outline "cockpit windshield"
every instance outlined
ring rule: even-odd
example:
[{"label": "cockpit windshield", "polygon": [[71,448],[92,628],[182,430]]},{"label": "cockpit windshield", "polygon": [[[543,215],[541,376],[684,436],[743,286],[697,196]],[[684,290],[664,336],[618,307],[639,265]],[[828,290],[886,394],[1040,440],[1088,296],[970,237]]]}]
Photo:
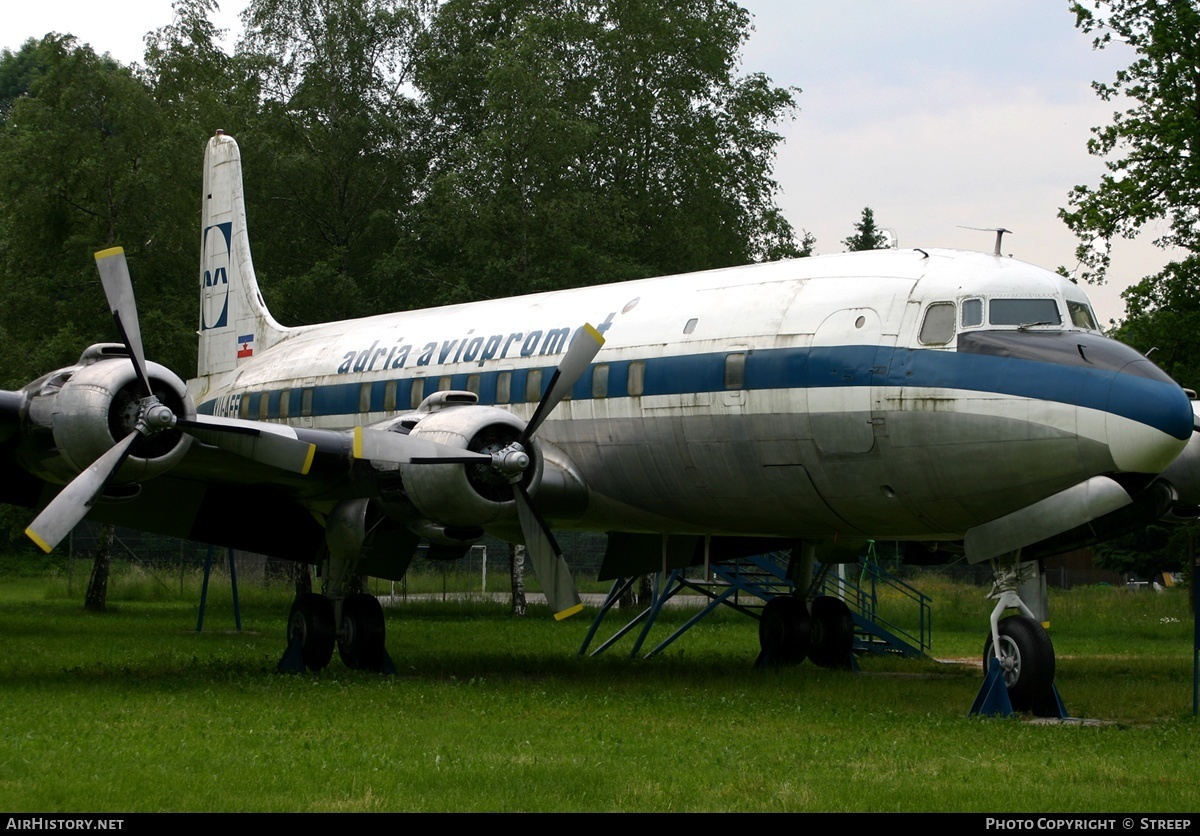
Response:
[{"label": "cockpit windshield", "polygon": [[1076,327],[1098,331],[1100,330],[1097,324],[1091,307],[1086,303],[1068,300],[1067,303],[1068,311],[1072,324]]},{"label": "cockpit windshield", "polygon": [[[918,336],[920,344],[930,346],[948,346],[957,332],[965,333],[979,329],[1049,330],[1082,329],[1099,331],[1093,311],[1087,302],[1056,297],[969,297],[960,299],[957,305],[950,301],[931,302],[926,308]],[[1062,306],[1065,301],[1068,322],[1064,322]]]},{"label": "cockpit windshield", "polygon": [[1062,321],[1056,300],[1052,298],[994,298],[989,301],[988,310],[988,317],[990,325],[1031,326],[1061,325]]}]

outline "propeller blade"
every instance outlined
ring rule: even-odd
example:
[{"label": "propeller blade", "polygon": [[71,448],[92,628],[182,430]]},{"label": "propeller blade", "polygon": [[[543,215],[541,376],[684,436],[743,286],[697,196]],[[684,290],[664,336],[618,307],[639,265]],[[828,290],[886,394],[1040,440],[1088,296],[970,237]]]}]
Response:
[{"label": "propeller blade", "polygon": [[518,441],[523,446],[527,446],[528,442],[548,415],[571,390],[590,364],[605,341],[603,336],[589,324],[585,324],[577,333],[559,366],[555,371],[544,395]]},{"label": "propeller blade", "polygon": [[294,429],[288,426],[231,418],[198,415],[193,419],[176,419],[176,425],[201,441],[211,444],[223,450],[279,469],[304,475],[310,471],[317,445],[298,439]]},{"label": "propeller blade", "polygon": [[144,396],[148,397],[152,395],[148,380],[147,369],[133,289],[123,248],[115,247],[95,253],[95,259],[105,293],[117,328],[129,353],[139,380],[142,385]]},{"label": "propeller blade", "polygon": [[52,551],[86,515],[109,481],[125,460],[133,443],[141,434],[135,430],[113,447],[84,470],[54,498],[25,531],[26,535],[47,554]]},{"label": "propeller blade", "polygon": [[568,567],[557,543],[548,527],[536,510],[523,486],[517,484],[513,485],[516,508],[528,555],[556,620],[562,620],[581,611],[583,607]]},{"label": "propeller blade", "polygon": [[457,448],[405,434],[357,426],[353,433],[353,458],[397,464],[407,463],[422,464],[480,464],[491,463],[492,459],[490,455]]}]

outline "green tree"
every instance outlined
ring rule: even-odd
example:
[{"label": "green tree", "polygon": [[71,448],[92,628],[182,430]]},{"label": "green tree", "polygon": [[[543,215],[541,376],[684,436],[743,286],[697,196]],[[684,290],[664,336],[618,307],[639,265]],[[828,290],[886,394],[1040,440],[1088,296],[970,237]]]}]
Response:
[{"label": "green tree", "polygon": [[362,315],[404,305],[403,280],[397,281],[395,253],[417,192],[423,187],[428,166],[426,146],[427,119],[411,84],[415,44],[435,3],[425,0],[252,0],[243,17],[247,32],[238,49],[239,58],[254,70],[261,92],[261,110],[237,136],[243,140],[249,208],[253,218],[256,260],[268,302],[284,322],[295,324]]},{"label": "green tree", "polygon": [[1160,573],[1178,571],[1188,567],[1193,531],[1193,526],[1166,526],[1156,524],[1095,546],[1096,565],[1103,569],[1124,574],[1131,574],[1142,580],[1151,580]]},{"label": "green tree", "polygon": [[170,244],[179,218],[194,215],[194,203],[179,204],[177,184],[170,180],[171,154],[162,146],[163,118],[145,83],[128,68],[79,44],[70,36],[50,35],[0,57],[0,78],[17,66],[27,81],[27,91],[10,104],[0,128],[0,275],[0,291],[7,302],[0,314],[0,332],[8,357],[0,386],[15,387],[50,369],[73,363],[87,344],[116,339],[92,258],[94,251],[117,243],[125,246],[135,278],[148,354],[185,372],[195,353],[194,340],[183,336],[194,330],[195,260],[194,229],[189,232],[192,254],[185,274],[174,257],[183,250]]},{"label": "green tree", "polygon": [[865,207],[862,211],[861,219],[854,226],[855,234],[842,241],[849,252],[858,251],[884,249],[888,247],[888,236],[876,226],[873,211],[870,207]]},{"label": "green tree", "polygon": [[147,34],[142,75],[157,102],[167,115],[167,127],[173,146],[177,136],[188,145],[181,154],[199,182],[199,140],[218,129],[239,130],[254,119],[261,95],[259,69],[248,56],[227,54],[217,42],[226,33],[216,28],[210,18],[217,7],[215,0],[174,0],[172,22]]},{"label": "green tree", "polygon": [[792,230],[774,204],[778,188],[769,175],[779,137],[773,126],[793,110],[795,91],[775,87],[763,76],[736,77],[737,55],[749,32],[749,15],[727,0],[661,3],[642,0],[521,0],[517,2],[449,0],[439,8],[420,56],[417,78],[437,127],[437,152],[430,191],[421,205],[422,233],[418,236],[437,287],[456,300],[738,264],[799,253]]},{"label": "green tree", "polygon": [[1154,242],[1160,246],[1181,248],[1191,253],[1200,252],[1200,10],[1194,0],[1147,2],[1143,0],[1092,0],[1070,4],[1080,31],[1092,35],[1097,50],[1117,41],[1136,49],[1136,58],[1110,82],[1093,82],[1093,88],[1101,99],[1121,105],[1110,124],[1093,129],[1088,152],[1104,159],[1108,171],[1097,186],[1077,185],[1069,194],[1070,207],[1060,211],[1060,216],[1082,242],[1077,253],[1093,281],[1103,281],[1110,262],[1109,254],[1113,238],[1134,238],[1152,222],[1166,223],[1166,231]]},{"label": "green tree", "polygon": [[1076,253],[1084,268],[1083,279],[1099,283],[1106,279],[1113,240],[1135,238],[1151,225],[1164,230],[1155,241],[1158,246],[1182,249],[1187,255],[1125,290],[1126,318],[1115,335],[1144,351],[1156,350],[1153,359],[1176,379],[1191,387],[1200,384],[1200,236],[1200,9],[1194,0],[1150,3],[1143,0],[1090,0],[1070,4],[1078,27],[1099,50],[1119,42],[1135,49],[1136,58],[1111,81],[1092,83],[1100,99],[1121,104],[1110,124],[1094,128],[1088,152],[1104,159],[1107,170],[1097,186],[1079,185],[1069,192],[1069,205],[1058,214],[1081,241]]}]

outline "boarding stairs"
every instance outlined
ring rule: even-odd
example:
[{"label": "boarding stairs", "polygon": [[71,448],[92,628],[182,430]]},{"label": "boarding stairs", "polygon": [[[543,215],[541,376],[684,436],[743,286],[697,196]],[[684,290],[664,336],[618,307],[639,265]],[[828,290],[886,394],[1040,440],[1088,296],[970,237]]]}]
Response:
[{"label": "boarding stairs", "polygon": [[[790,557],[787,552],[776,552],[719,563],[655,574],[650,601],[627,622],[589,653],[594,657],[614,646],[623,638],[637,631],[630,657],[640,655],[664,607],[691,604],[697,612],[644,655],[648,658],[658,654],[720,606],[727,606],[758,620],[767,601],[776,596],[795,593],[795,585],[788,575]],[[875,561],[872,547],[858,564],[818,564],[814,572],[815,594],[839,597],[849,606],[855,625],[854,653],[895,654],[913,658],[925,658],[930,648],[930,598],[886,570]],[[634,589],[640,578],[636,576],[615,580],[578,653],[586,654],[605,620]]]}]

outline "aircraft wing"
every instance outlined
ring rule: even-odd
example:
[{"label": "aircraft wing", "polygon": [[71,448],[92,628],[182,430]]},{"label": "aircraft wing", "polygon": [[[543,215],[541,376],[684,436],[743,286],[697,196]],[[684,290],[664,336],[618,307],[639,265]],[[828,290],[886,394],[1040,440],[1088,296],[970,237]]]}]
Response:
[{"label": "aircraft wing", "polygon": [[[480,406],[470,392],[437,392],[413,413],[383,425],[342,430],[298,429],[282,424],[198,414],[182,381],[165,367],[145,361],[133,292],[123,252],[117,247],[97,253],[96,260],[122,343],[90,347],[75,365],[38,380],[21,391],[0,393],[0,444],[7,433],[13,463],[47,486],[23,483],[21,503],[41,508],[25,533],[46,552],[52,550],[85,515],[192,539],[312,562],[321,545],[353,554],[352,564],[367,556],[367,541],[397,524],[448,547],[470,546],[490,524],[515,521],[557,616],[574,613],[581,607],[560,549],[534,500],[546,466],[535,435],[544,420],[589,366],[604,340],[590,325],[578,330],[528,423],[499,408]],[[260,533],[263,518],[271,520],[270,535]]]}]

